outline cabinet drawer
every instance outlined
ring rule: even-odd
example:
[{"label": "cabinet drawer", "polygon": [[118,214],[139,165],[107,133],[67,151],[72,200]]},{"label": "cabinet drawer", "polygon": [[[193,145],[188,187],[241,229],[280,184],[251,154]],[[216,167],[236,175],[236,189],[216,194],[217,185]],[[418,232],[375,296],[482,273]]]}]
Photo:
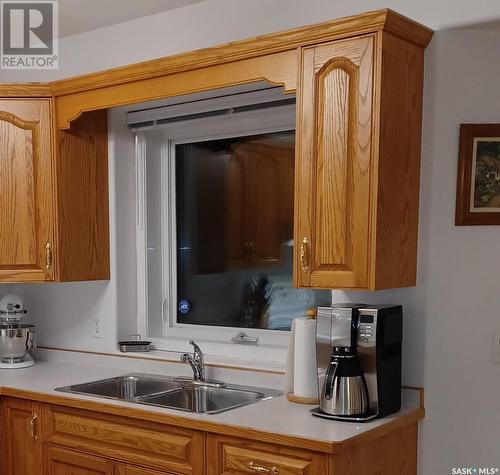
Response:
[{"label": "cabinet drawer", "polygon": [[129,465],[124,465],[120,464],[120,465],[115,466],[115,470],[114,475],[169,475],[168,473],[164,472],[153,471],[147,470],[141,467],[137,467]]},{"label": "cabinet drawer", "polygon": [[44,410],[44,424],[42,435],[44,442],[76,449],[93,454],[108,457],[137,465],[183,474],[203,474],[204,434],[196,431],[147,421],[140,421],[123,417],[91,412],[59,406],[45,405]]},{"label": "cabinet drawer", "polygon": [[242,439],[229,438],[224,436],[208,435],[207,444],[208,468],[207,475],[251,474],[288,475],[328,475],[328,456],[307,451],[298,450],[272,444],[264,444]]},{"label": "cabinet drawer", "polygon": [[66,449],[44,445],[43,450],[43,475],[50,475],[113,475],[113,463],[103,458],[85,454]]}]

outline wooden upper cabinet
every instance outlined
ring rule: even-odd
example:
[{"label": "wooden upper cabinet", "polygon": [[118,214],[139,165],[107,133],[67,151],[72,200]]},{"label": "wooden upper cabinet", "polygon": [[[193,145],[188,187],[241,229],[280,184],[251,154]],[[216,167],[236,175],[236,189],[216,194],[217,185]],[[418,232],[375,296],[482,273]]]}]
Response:
[{"label": "wooden upper cabinet", "polygon": [[300,276],[302,285],[324,287],[367,287],[368,224],[372,115],[374,37],[368,36],[308,49],[303,51],[302,90],[300,96],[300,148],[298,152],[298,170],[297,205],[299,238],[296,246],[300,254]]},{"label": "wooden upper cabinet", "polygon": [[298,106],[295,205],[295,282],[299,287],[362,289],[377,289],[414,285],[416,280],[416,242],[417,238],[423,57],[423,48],[383,32],[379,32],[302,49],[300,86],[298,92]]},{"label": "wooden upper cabinet", "polygon": [[[211,273],[243,265],[279,262],[283,242],[288,239],[290,209],[294,212],[294,282],[299,287],[362,289],[372,290],[410,286],[416,283],[423,70],[424,49],[432,38],[432,31],[390,10],[386,9],[111,70],[44,84],[0,85],[0,96],[21,97],[33,95],[33,99],[0,100],[0,281],[69,281],[109,279],[109,259],[107,137],[107,109],[263,81],[282,86],[285,93],[297,93],[295,164],[291,170],[286,157],[265,162],[265,168],[254,161],[248,174],[244,175],[249,150],[243,150],[230,164],[226,174],[217,168],[209,194],[220,183],[218,200],[230,193],[234,205],[222,206],[217,222],[199,221],[199,242],[215,250],[209,259],[196,262],[198,273]],[[289,191],[289,178],[294,168],[295,182],[293,203]],[[231,237],[222,242],[219,235],[231,230]]]},{"label": "wooden upper cabinet", "polygon": [[56,135],[58,148],[56,169],[57,183],[57,220],[58,228],[57,243],[58,257],[57,280],[62,282],[73,281],[106,280],[110,279],[109,212],[108,167],[108,131],[107,110],[98,110],[85,113],[73,122],[70,130],[58,130]]},{"label": "wooden upper cabinet", "polygon": [[12,100],[0,100],[0,281],[44,281],[53,279],[54,211],[53,158],[50,100]]},{"label": "wooden upper cabinet", "polygon": [[[109,279],[108,192],[107,157],[107,111],[99,111],[87,114],[73,124],[72,129],[54,134],[51,99],[0,99],[0,282],[30,282]],[[56,147],[55,136],[58,140]]]}]

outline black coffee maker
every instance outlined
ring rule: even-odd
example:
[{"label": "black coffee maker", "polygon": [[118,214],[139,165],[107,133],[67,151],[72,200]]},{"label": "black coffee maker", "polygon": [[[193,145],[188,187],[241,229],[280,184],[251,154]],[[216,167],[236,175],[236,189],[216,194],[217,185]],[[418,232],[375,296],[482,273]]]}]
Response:
[{"label": "black coffee maker", "polygon": [[[338,304],[331,307],[319,307],[317,314],[317,354],[320,406],[312,411],[313,415],[330,419],[362,422],[391,414],[400,410],[401,404],[402,308],[398,305]],[[366,407],[363,387],[367,390]]]}]

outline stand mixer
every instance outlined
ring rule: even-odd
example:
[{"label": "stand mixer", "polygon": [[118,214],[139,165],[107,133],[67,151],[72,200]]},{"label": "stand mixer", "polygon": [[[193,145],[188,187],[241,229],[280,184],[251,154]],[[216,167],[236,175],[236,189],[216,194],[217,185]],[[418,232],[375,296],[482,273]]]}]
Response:
[{"label": "stand mixer", "polygon": [[27,312],[24,308],[22,300],[18,297],[14,295],[5,295],[0,301],[0,369],[16,369],[29,367],[35,364],[32,354],[36,346],[35,341],[35,329],[34,325],[20,323]]}]

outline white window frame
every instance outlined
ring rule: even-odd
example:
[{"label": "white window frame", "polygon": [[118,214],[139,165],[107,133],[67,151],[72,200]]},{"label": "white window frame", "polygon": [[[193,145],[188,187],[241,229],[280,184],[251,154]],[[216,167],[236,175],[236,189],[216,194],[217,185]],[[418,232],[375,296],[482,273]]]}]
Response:
[{"label": "white window frame", "polygon": [[[136,228],[137,258],[137,317],[138,331],[152,341],[158,350],[185,351],[189,349],[188,338],[203,342],[203,348],[206,354],[247,360],[283,362],[288,344],[290,331],[285,331],[185,324],[177,323],[177,268],[175,178],[175,146],[179,144],[250,135],[295,130],[295,104],[286,104],[267,109],[263,112],[258,110],[248,111],[217,117],[201,118],[153,126],[161,131],[163,138],[161,150],[161,168],[162,264],[163,314],[157,317],[163,320],[163,337],[150,336],[148,328],[147,245],[146,155],[147,151],[146,138],[144,132],[153,127],[145,127],[136,130],[136,184],[137,224]],[[260,338],[258,345],[233,344],[230,339],[243,330],[247,335]]]}]

